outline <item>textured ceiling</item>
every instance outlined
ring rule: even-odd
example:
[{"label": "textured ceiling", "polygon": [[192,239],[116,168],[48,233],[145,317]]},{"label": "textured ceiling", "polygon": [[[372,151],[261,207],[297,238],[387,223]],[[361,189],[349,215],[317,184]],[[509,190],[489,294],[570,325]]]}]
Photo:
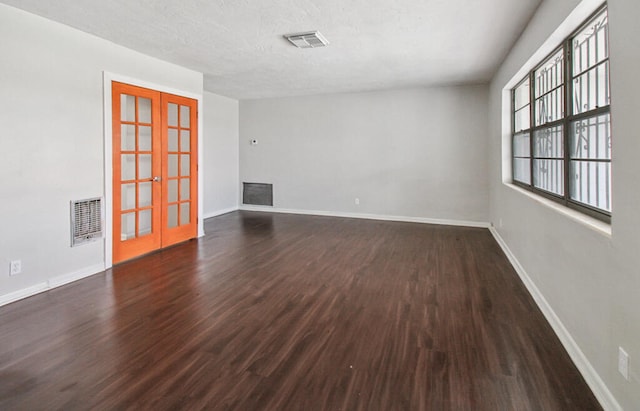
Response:
[{"label": "textured ceiling", "polygon": [[[127,47],[205,73],[205,90],[238,99],[271,97],[429,85],[478,83],[488,81],[526,24],[541,0],[261,0],[0,0],[4,3],[68,25]],[[331,43],[327,48],[297,49],[283,38],[283,34],[318,29]]]}]

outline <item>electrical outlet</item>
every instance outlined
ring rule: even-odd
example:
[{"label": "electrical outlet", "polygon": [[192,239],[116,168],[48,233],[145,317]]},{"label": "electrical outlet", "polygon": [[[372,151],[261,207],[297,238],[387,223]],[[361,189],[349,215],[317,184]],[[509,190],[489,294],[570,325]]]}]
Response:
[{"label": "electrical outlet", "polygon": [[355,198],[355,204],[358,205],[360,204],[360,199],[359,198]]},{"label": "electrical outlet", "polygon": [[21,260],[14,260],[10,262],[10,275],[15,275],[21,273]]},{"label": "electrical outlet", "polygon": [[628,354],[626,352],[622,347],[619,347],[618,364],[618,370],[623,377],[628,380],[629,378],[628,374],[629,360]]},{"label": "electrical outlet", "polygon": [[501,217],[499,220],[499,227],[502,228],[503,226],[503,221]]}]

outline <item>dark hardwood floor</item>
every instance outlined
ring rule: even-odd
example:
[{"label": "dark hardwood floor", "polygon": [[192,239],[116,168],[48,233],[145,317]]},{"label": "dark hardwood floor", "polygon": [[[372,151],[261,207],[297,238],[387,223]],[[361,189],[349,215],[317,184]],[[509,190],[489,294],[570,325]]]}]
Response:
[{"label": "dark hardwood floor", "polygon": [[206,221],[207,236],[115,267],[111,270],[0,308],[0,410],[202,409],[223,410],[594,410],[601,408],[487,229],[249,212],[236,212]]}]

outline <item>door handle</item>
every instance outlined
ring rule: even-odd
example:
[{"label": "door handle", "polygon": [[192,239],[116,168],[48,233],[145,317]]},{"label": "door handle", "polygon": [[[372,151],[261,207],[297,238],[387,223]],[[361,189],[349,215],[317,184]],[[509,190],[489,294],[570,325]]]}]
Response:
[{"label": "door handle", "polygon": [[161,182],[162,180],[163,179],[159,176],[155,176],[155,178],[154,176],[152,180],[151,178],[151,181],[156,182]]}]

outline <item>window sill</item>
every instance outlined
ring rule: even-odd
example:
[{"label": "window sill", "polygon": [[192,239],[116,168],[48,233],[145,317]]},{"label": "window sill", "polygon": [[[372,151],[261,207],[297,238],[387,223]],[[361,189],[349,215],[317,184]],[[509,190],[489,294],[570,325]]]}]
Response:
[{"label": "window sill", "polygon": [[522,188],[514,184],[505,182],[504,184],[508,187],[526,196],[539,203],[552,209],[589,228],[598,233],[606,236],[610,238],[612,233],[610,224],[604,222],[552,201]]}]

